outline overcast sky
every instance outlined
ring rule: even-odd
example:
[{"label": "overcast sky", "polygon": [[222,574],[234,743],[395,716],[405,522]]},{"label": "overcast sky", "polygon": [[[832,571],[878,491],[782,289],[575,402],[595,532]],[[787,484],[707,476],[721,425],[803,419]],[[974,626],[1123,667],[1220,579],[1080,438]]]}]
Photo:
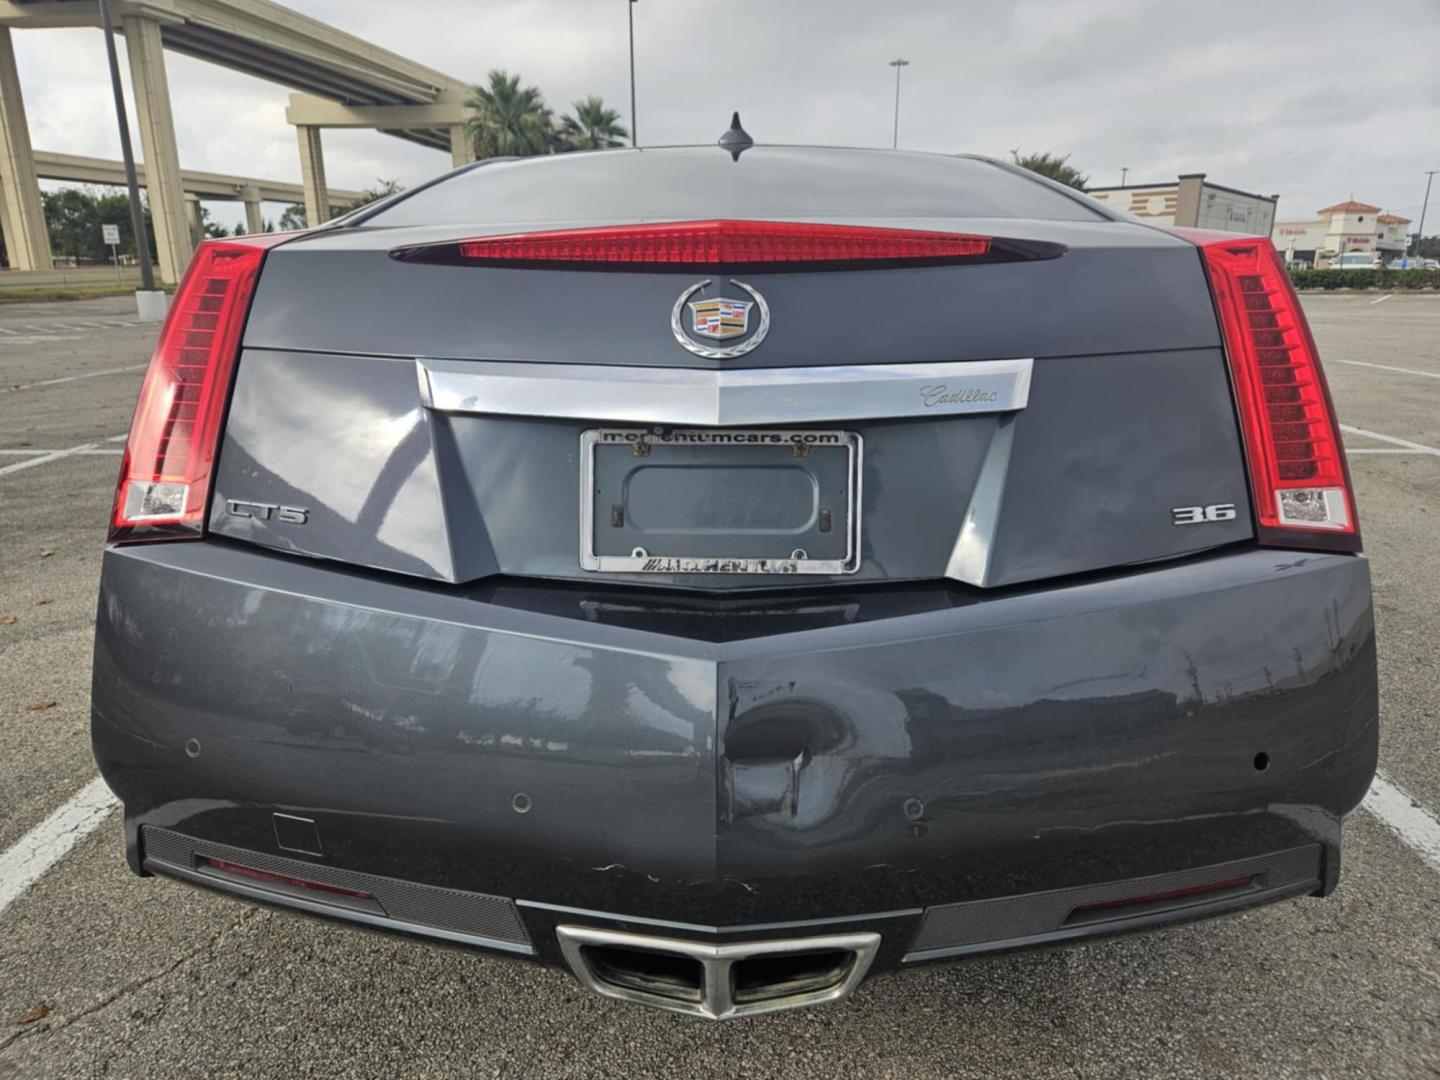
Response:
[{"label": "overcast sky", "polygon": [[[1308,218],[1318,208],[1352,196],[1418,220],[1427,169],[1440,169],[1440,0],[1242,0],[1035,0],[1019,3],[966,0],[640,0],[635,9],[641,144],[711,142],[737,108],[757,141],[889,145],[896,56],[904,56],[899,139],[904,148],[1005,156],[1011,148],[1067,152],[1095,185],[1117,184],[1124,166],[1132,183],[1199,171],[1223,185],[1281,197],[1280,219]],[[628,116],[625,0],[387,0],[292,0],[288,6],[457,77],[478,82],[491,67],[520,72],[558,110],[593,92]],[[166,55],[183,166],[299,181],[295,134],[283,118],[288,89],[173,53]],[[24,30],[14,35],[34,145],[52,151],[119,157],[101,36],[97,30]],[[410,185],[449,167],[448,155],[373,132],[331,130],[324,133],[327,176],[336,187],[360,188],[389,177]],[[239,221],[239,205],[209,204],[217,220]],[[1439,189],[1433,199],[1427,233],[1440,232]]]}]

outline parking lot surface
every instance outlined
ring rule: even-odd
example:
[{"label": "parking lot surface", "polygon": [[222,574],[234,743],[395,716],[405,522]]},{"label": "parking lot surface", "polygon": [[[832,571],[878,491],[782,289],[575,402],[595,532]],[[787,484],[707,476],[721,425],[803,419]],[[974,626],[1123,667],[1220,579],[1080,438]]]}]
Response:
[{"label": "parking lot surface", "polygon": [[125,869],[119,815],[94,780],[87,729],[90,654],[99,560],[121,447],[156,327],[135,324],[129,299],[0,306],[0,848],[0,1077],[89,1076],[978,1076],[1181,1076],[1440,1077],[1440,738],[1440,296],[1352,294],[1305,298],[1346,435],[1376,589],[1382,692],[1381,785],[1347,824],[1343,884],[1331,899],[1291,901],[1232,918],[1084,946],[927,968],[870,982],[845,1004],[720,1025],[590,997],[564,973],[365,933],[256,907],[159,879],[136,879]]}]

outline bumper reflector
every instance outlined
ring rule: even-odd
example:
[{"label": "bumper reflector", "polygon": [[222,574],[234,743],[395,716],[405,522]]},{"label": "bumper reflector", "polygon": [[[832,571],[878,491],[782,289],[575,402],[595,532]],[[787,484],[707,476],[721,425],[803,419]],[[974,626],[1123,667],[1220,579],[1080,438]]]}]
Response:
[{"label": "bumper reflector", "polygon": [[270,872],[215,858],[201,856],[198,860],[200,866],[228,874],[244,877],[263,883],[281,885],[362,900],[375,900],[373,893],[313,881],[278,873]]},{"label": "bumper reflector", "polygon": [[1209,883],[1116,899],[1083,904],[1073,909],[1071,919],[1084,913],[1136,907],[1225,891],[1248,886],[1253,879],[1249,876],[1241,876]]}]

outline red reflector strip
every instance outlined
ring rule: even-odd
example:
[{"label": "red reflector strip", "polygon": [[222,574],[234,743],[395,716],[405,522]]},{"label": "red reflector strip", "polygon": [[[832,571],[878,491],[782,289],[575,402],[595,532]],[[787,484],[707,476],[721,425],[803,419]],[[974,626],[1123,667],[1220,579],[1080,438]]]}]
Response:
[{"label": "red reflector strip", "polygon": [[231,874],[267,883],[280,884],[320,892],[367,900],[375,900],[372,893],[321,883],[286,875],[274,873],[210,857],[201,857],[201,861],[205,866]]},{"label": "red reflector strip", "polygon": [[265,251],[291,236],[269,235],[240,240],[204,242],[199,246],[176,293],[145,376],[122,461],[110,531],[110,541],[201,536],[210,489],[210,473],[244,323]]},{"label": "red reflector strip", "polygon": [[458,243],[462,259],[631,264],[638,263],[701,265],[847,262],[944,259],[986,255],[992,246],[990,237],[888,228],[739,220],[710,220],[564,230],[478,238]]},{"label": "red reflector strip", "polygon": [[1071,911],[1072,916],[1086,912],[1135,906],[1223,891],[1247,885],[1253,880],[1251,876],[1242,876],[1209,883],[1113,900],[1090,903],[1078,906]]}]

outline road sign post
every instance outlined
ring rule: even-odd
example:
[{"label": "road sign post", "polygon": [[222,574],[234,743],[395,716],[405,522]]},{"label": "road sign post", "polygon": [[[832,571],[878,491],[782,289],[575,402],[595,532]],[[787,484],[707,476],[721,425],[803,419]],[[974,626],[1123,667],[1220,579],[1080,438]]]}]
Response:
[{"label": "road sign post", "polygon": [[111,248],[112,258],[115,268],[117,286],[122,283],[118,261],[118,246],[120,242],[120,234],[118,224],[102,224],[102,241]]}]

